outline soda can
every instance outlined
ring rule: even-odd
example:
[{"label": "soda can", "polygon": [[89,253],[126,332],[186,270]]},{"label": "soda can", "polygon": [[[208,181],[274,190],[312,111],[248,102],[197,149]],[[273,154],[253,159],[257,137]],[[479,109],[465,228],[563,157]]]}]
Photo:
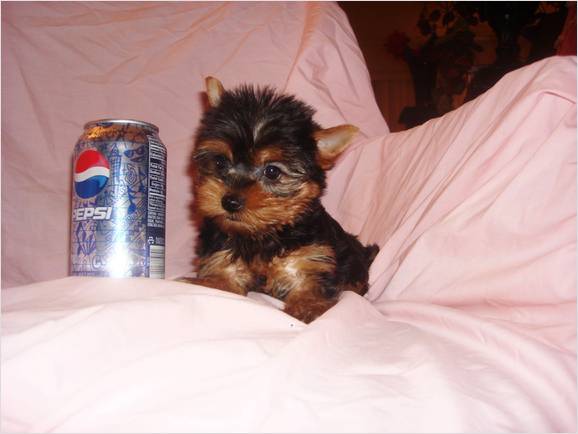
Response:
[{"label": "soda can", "polygon": [[160,139],[155,125],[143,121],[119,119],[104,119],[87,123],[74,149],[73,156],[73,168],[70,275],[79,276],[140,277],[164,278],[165,254],[166,165],[167,151]]}]

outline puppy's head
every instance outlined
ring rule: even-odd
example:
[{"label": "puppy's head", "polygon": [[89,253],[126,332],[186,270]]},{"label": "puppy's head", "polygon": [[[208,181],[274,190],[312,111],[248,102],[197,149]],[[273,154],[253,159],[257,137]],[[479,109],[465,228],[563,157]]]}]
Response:
[{"label": "puppy's head", "polygon": [[314,110],[294,97],[280,94],[269,88],[254,88],[250,86],[243,86],[227,92],[216,78],[208,77],[206,81],[209,109],[205,112],[198,131],[194,155],[195,173],[195,205],[200,217],[213,219],[224,232],[255,235],[270,233],[296,221],[316,203],[325,188],[325,171],[331,167],[357,131],[356,127],[347,124],[325,130],[313,121]]}]

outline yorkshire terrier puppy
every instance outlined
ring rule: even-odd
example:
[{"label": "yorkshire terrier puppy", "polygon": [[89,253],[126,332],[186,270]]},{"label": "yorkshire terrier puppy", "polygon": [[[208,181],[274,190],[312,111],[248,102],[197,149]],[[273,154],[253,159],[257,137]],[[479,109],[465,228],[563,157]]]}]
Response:
[{"label": "yorkshire terrier puppy", "polygon": [[379,250],[376,244],[365,247],[352,235],[347,233],[326,211],[320,201],[326,182],[325,172],[330,168],[358,130],[355,126],[345,125],[323,130],[313,119],[314,109],[293,97],[277,93],[272,89],[243,86],[228,92],[216,78],[208,77],[206,83],[209,107],[201,120],[193,156],[194,176],[194,206],[199,226],[197,283],[244,295],[249,291],[260,291],[285,302],[285,312],[308,324],[336,303],[342,291],[351,290],[363,296],[368,289],[368,268]]}]

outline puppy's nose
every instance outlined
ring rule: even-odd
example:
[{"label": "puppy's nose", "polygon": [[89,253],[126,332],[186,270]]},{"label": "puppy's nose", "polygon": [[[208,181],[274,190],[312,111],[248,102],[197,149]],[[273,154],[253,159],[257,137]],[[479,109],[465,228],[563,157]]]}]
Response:
[{"label": "puppy's nose", "polygon": [[223,208],[227,211],[233,213],[241,210],[244,206],[244,199],[236,195],[232,194],[224,195],[221,202]]}]

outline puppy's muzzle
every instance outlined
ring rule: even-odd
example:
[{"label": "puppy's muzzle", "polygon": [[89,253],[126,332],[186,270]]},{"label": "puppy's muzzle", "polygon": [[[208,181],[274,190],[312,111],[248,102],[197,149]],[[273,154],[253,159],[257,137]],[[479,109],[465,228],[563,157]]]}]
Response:
[{"label": "puppy's muzzle", "polygon": [[232,213],[240,211],[244,208],[245,202],[243,198],[237,195],[233,194],[228,194],[222,197],[221,204],[223,209],[230,213]]}]

